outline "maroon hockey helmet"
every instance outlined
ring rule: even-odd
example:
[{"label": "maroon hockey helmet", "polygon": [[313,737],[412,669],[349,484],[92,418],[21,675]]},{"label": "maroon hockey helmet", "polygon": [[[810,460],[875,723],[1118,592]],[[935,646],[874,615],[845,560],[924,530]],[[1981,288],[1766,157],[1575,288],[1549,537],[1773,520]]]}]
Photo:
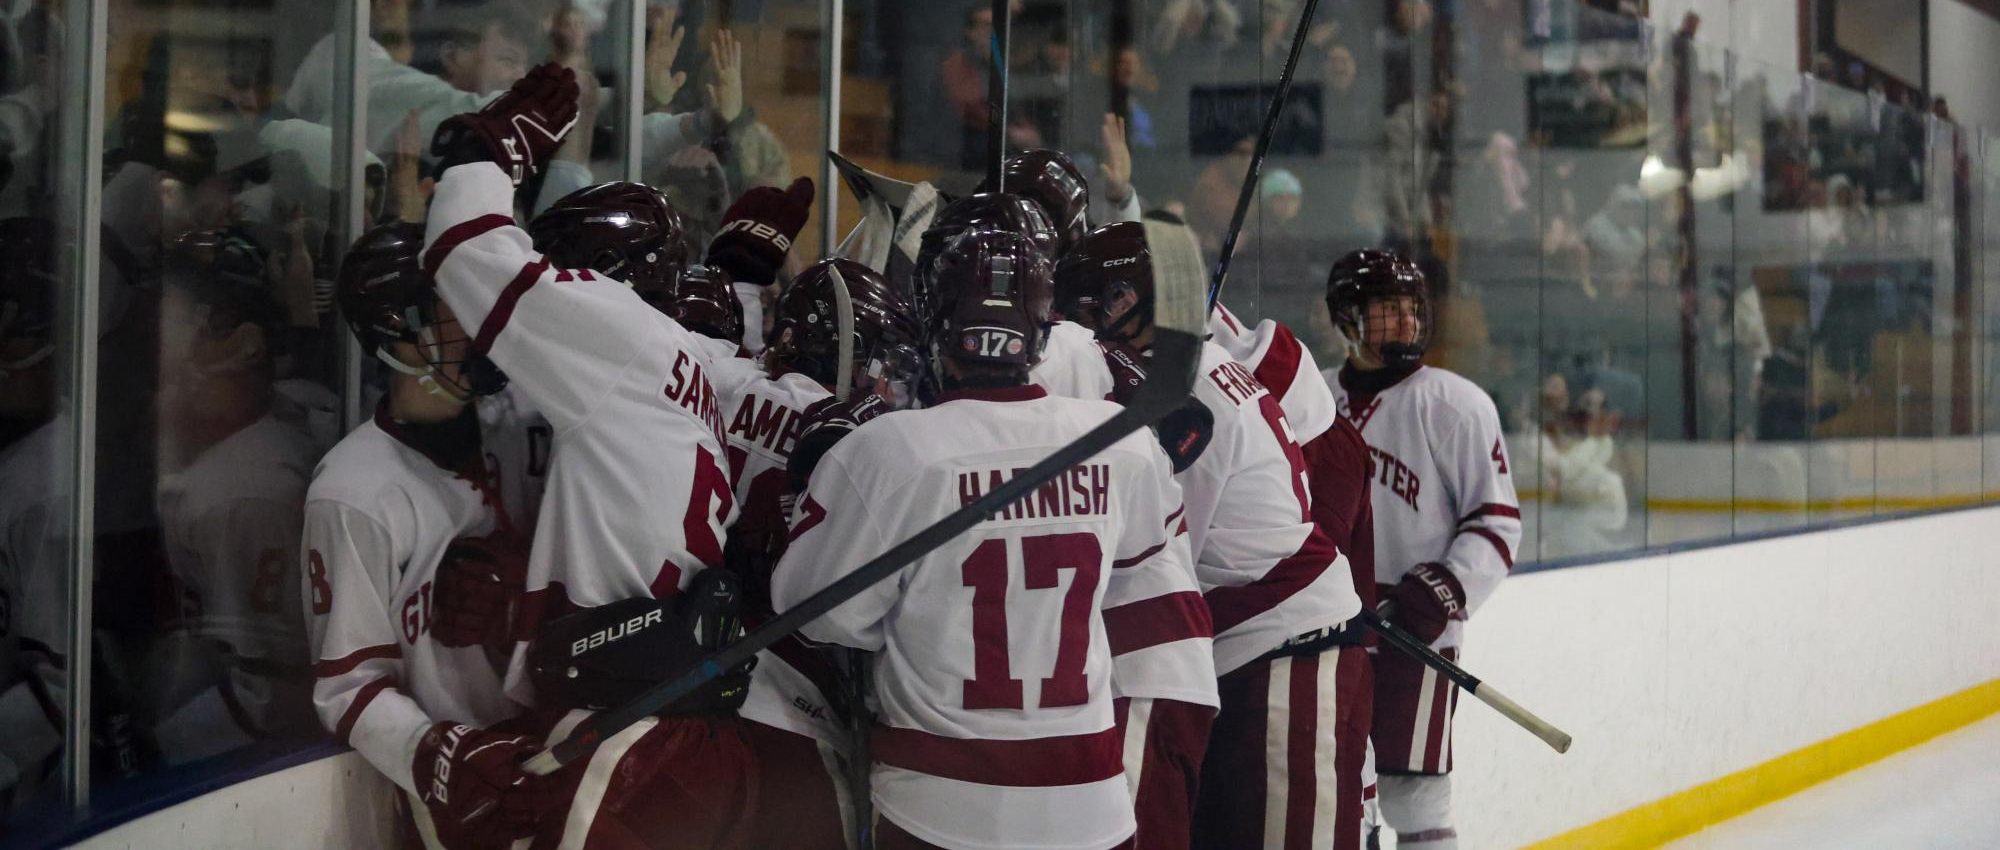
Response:
[{"label": "maroon hockey helmet", "polygon": [[[1100,339],[1112,342],[1126,342],[1150,327],[1154,295],[1152,263],[1144,226],[1137,222],[1113,222],[1090,231],[1074,245],[1054,268],[1054,311],[1057,316],[1092,328]],[[1114,319],[1103,312],[1120,291],[1128,291],[1138,299],[1132,308]]]},{"label": "maroon hockey helmet", "polygon": [[[359,342],[364,356],[373,356],[393,370],[423,380],[427,387],[440,387],[435,367],[460,362],[464,381],[442,390],[459,398],[496,393],[505,386],[506,377],[485,357],[471,354],[464,362],[443,360],[438,349],[446,343],[465,340],[466,330],[455,321],[442,321],[437,309],[439,301],[432,279],[421,270],[421,255],[424,245],[424,226],[416,223],[394,222],[373,227],[356,240],[343,258],[336,280],[335,298],[339,310]],[[415,345],[427,360],[423,366],[403,362],[387,349],[396,341]]]},{"label": "maroon hockey helmet", "polygon": [[564,197],[530,221],[528,229],[535,245],[556,267],[591,270],[625,282],[656,307],[672,298],[690,259],[685,220],[662,191],[640,183],[619,181],[586,187]]},{"label": "maroon hockey helmet", "polygon": [[1013,194],[981,193],[954,201],[939,212],[920,239],[920,246],[911,275],[912,298],[919,320],[929,328],[937,299],[934,277],[936,263],[952,240],[962,234],[977,230],[1010,232],[1026,237],[1047,261],[1053,262],[1058,255],[1059,238],[1042,208],[1025,197]]},{"label": "maroon hockey helmet", "polygon": [[954,240],[938,260],[935,278],[939,297],[935,325],[930,329],[934,356],[969,364],[1017,369],[1022,379],[1039,358],[1042,336],[1049,317],[1052,299],[1051,266],[1038,248],[1020,234],[990,230],[966,232]]},{"label": "maroon hockey helmet", "polygon": [[[921,371],[922,329],[907,298],[895,289],[888,280],[862,263],[842,258],[821,260],[805,270],[784,289],[773,308],[774,321],[771,345],[766,354],[765,367],[774,377],[797,371],[827,387],[836,387],[844,371],[850,384],[872,388],[881,381],[906,394]],[[852,316],[852,365],[845,369],[840,362],[840,325],[836,287],[844,287]]]},{"label": "maroon hockey helmet", "polygon": [[646,297],[648,302],[692,332],[715,339],[741,344],[745,330],[745,318],[743,306],[728,275],[720,269],[704,264],[690,264],[685,270],[675,290]]},{"label": "maroon hockey helmet", "polygon": [[1409,311],[1419,325],[1414,340],[1392,339],[1377,345],[1385,366],[1410,367],[1420,362],[1431,334],[1428,288],[1424,274],[1414,262],[1399,253],[1376,249],[1359,249],[1336,260],[1328,277],[1326,301],[1332,321],[1353,346],[1366,345],[1371,325],[1395,323]]},{"label": "maroon hockey helmet", "polygon": [[[1046,148],[1023,151],[1007,159],[1002,167],[1005,191],[1030,199],[1039,206],[1053,224],[1058,238],[1057,255],[1065,252],[1088,232],[1089,189],[1086,179],[1067,154]],[[995,188],[983,183],[978,191],[989,192]]]}]

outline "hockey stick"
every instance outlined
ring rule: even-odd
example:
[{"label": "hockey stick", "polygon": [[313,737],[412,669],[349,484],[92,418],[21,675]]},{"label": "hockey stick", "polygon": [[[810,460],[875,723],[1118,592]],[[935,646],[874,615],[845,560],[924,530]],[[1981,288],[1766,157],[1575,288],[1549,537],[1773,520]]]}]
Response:
[{"label": "hockey stick", "polygon": [[1294,74],[1319,0],[1306,0],[1288,55],[1277,82],[1277,88],[1257,139],[1236,204],[1217,259],[1206,297],[1206,313],[1212,313],[1227,275],[1239,236],[1244,226],[1266,156],[1290,91]]},{"label": "hockey stick", "polygon": [[1570,735],[1532,713],[1405,631],[1385,621],[1373,611],[1364,608],[1359,616],[1360,620],[1394,647],[1427,665],[1482,701],[1508,719],[1542,740],[1559,753],[1566,753],[1573,741]]},{"label": "hockey stick", "polygon": [[709,655],[683,674],[653,686],[625,704],[588,717],[563,740],[525,761],[524,770],[544,776],[589,754],[602,741],[664,708],[888,577],[970,529],[1073,466],[1088,459],[1176,409],[1191,391],[1206,324],[1200,301],[1201,270],[1193,234],[1184,227],[1148,221],[1146,227],[1155,268],[1155,337],[1151,369],[1129,404],[1112,417],[968,505],[947,516],[769,620],[739,640]]},{"label": "hockey stick", "polygon": [[991,13],[993,33],[990,43],[990,65],[988,69],[988,157],[986,179],[995,192],[1004,192],[1004,164],[1006,157],[1006,140],[1010,67],[1011,15],[1010,0],[992,0]]}]

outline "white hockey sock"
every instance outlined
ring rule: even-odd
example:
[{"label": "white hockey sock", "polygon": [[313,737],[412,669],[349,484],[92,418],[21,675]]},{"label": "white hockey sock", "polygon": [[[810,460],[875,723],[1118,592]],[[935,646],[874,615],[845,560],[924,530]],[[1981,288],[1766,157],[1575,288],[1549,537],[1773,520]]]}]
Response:
[{"label": "white hockey sock", "polygon": [[1384,775],[1379,778],[1379,802],[1383,822],[1396,832],[1398,848],[1413,850],[1457,850],[1458,844],[1451,812],[1451,785],[1449,775]]}]

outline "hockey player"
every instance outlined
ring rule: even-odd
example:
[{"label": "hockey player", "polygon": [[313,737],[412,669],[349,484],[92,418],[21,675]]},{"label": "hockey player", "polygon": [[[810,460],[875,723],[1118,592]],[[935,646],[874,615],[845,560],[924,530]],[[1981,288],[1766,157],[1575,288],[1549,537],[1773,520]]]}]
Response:
[{"label": "hockey player", "polygon": [[[512,643],[508,615],[517,600],[551,446],[548,424],[524,408],[493,368],[470,354],[471,341],[419,269],[422,225],[398,223],[372,229],[356,242],[342,263],[336,298],[364,353],[390,367],[389,387],[373,418],[346,436],[319,464],[306,502],[302,586],[315,660],[314,700],[323,724],[412,797],[416,830],[431,846],[484,847],[532,834],[535,824],[567,803],[550,780],[516,780],[511,759],[535,748],[540,739],[494,728],[523,710],[503,692],[502,673]],[[493,810],[465,826],[466,817],[484,806]]]},{"label": "hockey player", "polygon": [[[600,216],[630,224],[630,241],[611,240],[581,268],[535,252],[529,233],[514,225],[511,213],[515,186],[546,162],[576,118],[577,88],[571,71],[544,64],[483,110],[446,121],[432,145],[443,166],[427,227],[424,266],[461,322],[476,329],[471,351],[491,358],[556,430],[553,462],[531,552],[516,638],[553,627],[566,611],[596,611],[618,619],[634,601],[676,622],[685,646],[695,625],[679,610],[680,596],[701,572],[721,566],[724,531],[736,512],[724,461],[721,415],[702,341],[635,293],[644,273],[678,277],[679,269],[660,265],[674,247],[662,240],[669,206],[656,193],[633,192],[630,203],[607,204]],[[683,846],[742,839],[742,805],[755,794],[756,765],[725,690],[740,687],[729,677],[602,744],[588,768],[607,771],[601,793],[578,796],[567,819],[594,842],[622,831]],[[506,680],[508,693],[545,711],[600,707],[603,690],[590,697],[532,686],[531,644],[516,640]],[[550,730],[548,740],[563,737],[584,715],[573,710]]]},{"label": "hockey player", "polygon": [[[1210,318],[1211,339],[1247,368],[1276,397],[1299,443],[1307,467],[1313,522],[1347,558],[1355,592],[1365,606],[1373,606],[1376,596],[1374,565],[1369,450],[1354,425],[1337,414],[1333,396],[1313,357],[1287,326],[1268,319],[1247,327],[1219,303]],[[1335,751],[1334,777],[1319,780],[1334,783],[1332,850],[1358,850],[1365,844],[1365,814],[1376,793],[1374,774],[1368,763],[1368,734],[1372,718],[1373,676],[1368,648],[1375,642],[1363,626],[1351,622],[1342,630],[1342,641],[1327,654],[1338,653],[1333,715]]]},{"label": "hockey player", "polygon": [[[794,502],[789,464],[810,411],[817,405],[835,405],[835,388],[846,385],[850,400],[885,410],[906,405],[922,363],[917,348],[922,335],[906,299],[871,269],[848,259],[827,259],[808,268],[788,285],[775,303],[772,342],[755,377],[717,388],[724,400],[728,462],[740,510],[725,549],[725,561],[745,583],[751,626],[770,617],[769,574],[786,547],[787,520]],[[739,714],[752,722],[746,730],[758,752],[764,780],[755,822],[773,832],[760,834],[754,845],[837,849],[844,846],[841,813],[824,754],[845,754],[841,716],[859,707],[835,704],[842,693],[833,660],[794,637],[760,655],[750,692]],[[844,290],[851,317],[850,359],[842,362],[838,289]],[[683,304],[729,295],[727,289],[690,292],[684,282]]]},{"label": "hockey player", "polygon": [[[1113,705],[1114,681],[1148,651],[1139,647],[1188,642],[1205,649],[1208,624],[1186,569],[1178,493],[1165,458],[1148,436],[1134,434],[1070,472],[804,628],[808,637],[878,653],[872,696],[881,713],[874,731],[872,797],[879,813],[877,848],[972,847],[1129,847],[1135,824],[1119,758],[1121,743]],[[782,611],[1113,415],[1115,407],[1102,401],[1053,398],[1027,382],[1049,302],[1049,266],[1027,239],[1011,233],[977,232],[961,236],[940,260],[934,367],[942,371],[945,393],[932,408],[885,414],[852,431],[819,461],[793,520],[792,544],[772,577],[773,603]],[[1213,670],[1198,664],[1161,676],[1198,683]],[[1150,657],[1168,664],[1201,653]]]},{"label": "hockey player", "polygon": [[[1496,407],[1478,387],[1450,371],[1423,365],[1422,356],[1431,331],[1425,277],[1410,260],[1385,251],[1361,250],[1342,257],[1330,272],[1326,301],[1332,321],[1349,342],[1350,357],[1334,388],[1340,413],[1359,430],[1371,453],[1376,578],[1383,612],[1394,622],[1454,659],[1463,639],[1464,621],[1489,597],[1509,571],[1521,532],[1518,505]],[[1375,658],[1376,681],[1372,739],[1380,781],[1381,816],[1398,835],[1399,847],[1448,850],[1457,846],[1450,806],[1451,728],[1457,693],[1454,685],[1422,664],[1399,653],[1381,652]]]},{"label": "hockey player", "polygon": [[[1185,811],[1200,785],[1190,822],[1196,847],[1287,846],[1333,833],[1336,802],[1321,783],[1334,772],[1337,730],[1321,729],[1322,703],[1333,700],[1339,679],[1338,656],[1321,653],[1355,639],[1342,625],[1360,610],[1343,557],[1311,520],[1305,461],[1275,396],[1219,346],[1205,345],[1193,396],[1213,415],[1213,431],[1206,449],[1178,476],[1185,494],[1197,574],[1213,617],[1221,709],[1207,742],[1207,756],[1165,733],[1146,737],[1147,771],[1157,762],[1181,767],[1179,799],[1159,801],[1161,809]],[[1064,258],[1056,273],[1056,310],[1143,368],[1143,353],[1151,343],[1152,265],[1141,223],[1119,222],[1093,230]],[[1086,362],[1050,369],[1050,377],[1081,376],[1088,380],[1068,390],[1084,395],[1116,383]],[[1208,718],[1205,710],[1154,700],[1152,715]],[[1147,808],[1147,788],[1140,786],[1140,807]]]}]

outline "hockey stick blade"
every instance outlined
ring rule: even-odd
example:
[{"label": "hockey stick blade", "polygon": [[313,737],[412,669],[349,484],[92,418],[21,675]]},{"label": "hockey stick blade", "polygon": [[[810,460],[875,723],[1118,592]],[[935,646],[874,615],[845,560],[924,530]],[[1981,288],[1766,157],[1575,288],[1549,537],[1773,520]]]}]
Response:
[{"label": "hockey stick blade", "polygon": [[1291,89],[1293,77],[1318,4],[1318,0],[1306,0],[1288,55],[1277,82],[1277,88],[1259,133],[1232,216],[1218,255],[1205,300],[1205,313],[1213,313],[1223,286],[1261,174],[1261,169]]},{"label": "hockey stick blade", "polygon": [[1571,736],[1518,704],[1404,630],[1385,621],[1373,611],[1364,609],[1358,617],[1363,623],[1400,651],[1424,663],[1485,703],[1510,720],[1545,742],[1558,753],[1566,753],[1572,744]]},{"label": "hockey stick blade", "polygon": [[1155,337],[1147,377],[1123,410],[975,501],[950,514],[781,613],[736,642],[713,653],[680,675],[654,686],[623,705],[590,716],[563,740],[527,760],[522,767],[534,775],[547,775],[591,753],[599,743],[640,720],[658,712],[882,580],[889,577],[1033,491],[1066,470],[1094,456],[1179,407],[1191,391],[1203,343],[1199,259],[1192,232],[1181,226],[1146,222],[1155,264]]}]

